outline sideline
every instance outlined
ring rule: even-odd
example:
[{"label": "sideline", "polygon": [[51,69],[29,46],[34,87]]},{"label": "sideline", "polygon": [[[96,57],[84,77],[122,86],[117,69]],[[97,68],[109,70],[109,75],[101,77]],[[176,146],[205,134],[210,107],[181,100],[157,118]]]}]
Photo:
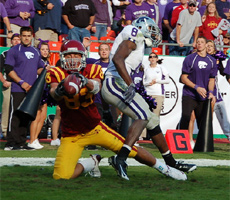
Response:
[{"label": "sideline", "polygon": [[[29,157],[25,158],[7,157],[3,157],[1,158],[0,159],[0,167],[5,166],[53,166],[54,164],[55,158],[35,158]],[[195,164],[200,167],[223,166],[229,166],[230,168],[230,160],[222,160],[202,159],[176,159],[178,160],[182,160],[187,163]],[[128,166],[144,166],[144,165],[131,158],[128,158],[127,160]],[[108,158],[103,158],[100,163],[99,166],[109,166],[108,162]],[[163,159],[158,159],[162,162],[164,162]],[[79,159],[81,160],[85,159],[83,158]]]}]

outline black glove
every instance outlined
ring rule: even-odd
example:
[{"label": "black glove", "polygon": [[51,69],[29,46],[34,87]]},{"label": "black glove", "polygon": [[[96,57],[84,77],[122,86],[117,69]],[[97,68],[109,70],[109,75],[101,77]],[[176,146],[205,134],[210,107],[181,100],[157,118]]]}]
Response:
[{"label": "black glove", "polygon": [[83,87],[88,83],[88,79],[86,77],[79,73],[74,73],[77,77],[81,78],[82,86]]},{"label": "black glove", "polygon": [[135,88],[135,84],[133,83],[129,85],[128,88],[124,93],[124,95],[123,93],[125,103],[126,103],[130,104],[134,97],[136,93]]},{"label": "black glove", "polygon": [[64,78],[58,85],[56,89],[55,90],[55,94],[56,96],[61,97],[65,95],[66,95],[66,91],[65,91],[64,87],[63,83],[64,85]]}]

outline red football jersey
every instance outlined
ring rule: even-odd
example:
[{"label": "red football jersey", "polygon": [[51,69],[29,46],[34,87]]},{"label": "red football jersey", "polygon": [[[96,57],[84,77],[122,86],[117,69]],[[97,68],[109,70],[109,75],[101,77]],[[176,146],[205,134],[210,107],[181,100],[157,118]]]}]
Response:
[{"label": "red football jersey", "polygon": [[[78,94],[71,98],[65,97],[60,101],[58,103],[61,109],[61,121],[62,135],[63,137],[76,135],[77,134],[83,134],[87,133],[97,126],[101,119],[100,115],[94,102],[94,95],[88,91],[87,87],[83,87]],[[46,76],[46,80],[47,84],[49,84],[56,82],[58,83],[70,74],[66,70],[59,67],[55,67],[48,71]],[[86,78],[91,79],[96,78],[103,79],[103,72],[100,65],[92,64],[87,64],[85,68],[81,72]]]}]

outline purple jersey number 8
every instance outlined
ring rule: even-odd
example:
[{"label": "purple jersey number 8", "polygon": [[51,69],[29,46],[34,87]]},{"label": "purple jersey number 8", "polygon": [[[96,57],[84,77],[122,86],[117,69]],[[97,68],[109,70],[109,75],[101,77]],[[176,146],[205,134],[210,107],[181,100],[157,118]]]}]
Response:
[{"label": "purple jersey number 8", "polygon": [[137,28],[133,28],[131,34],[131,36],[137,37],[136,36],[138,32],[138,29]]}]

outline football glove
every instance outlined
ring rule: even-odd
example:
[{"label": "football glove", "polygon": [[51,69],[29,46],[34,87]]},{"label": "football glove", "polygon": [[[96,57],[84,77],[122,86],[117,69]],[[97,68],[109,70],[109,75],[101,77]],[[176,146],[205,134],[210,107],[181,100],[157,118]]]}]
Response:
[{"label": "football glove", "polygon": [[66,91],[65,91],[64,87],[63,83],[64,85],[64,79],[60,82],[59,83],[56,89],[55,90],[55,95],[59,97],[61,97],[65,95],[66,95]]},{"label": "football glove", "polygon": [[81,78],[82,86],[83,88],[88,82],[88,78],[87,78],[81,74],[79,73],[74,73],[77,77]]},{"label": "football glove", "polygon": [[125,103],[126,103],[130,104],[134,97],[136,93],[135,88],[135,84],[133,83],[129,85],[127,89],[124,93],[124,95],[123,93]]}]

